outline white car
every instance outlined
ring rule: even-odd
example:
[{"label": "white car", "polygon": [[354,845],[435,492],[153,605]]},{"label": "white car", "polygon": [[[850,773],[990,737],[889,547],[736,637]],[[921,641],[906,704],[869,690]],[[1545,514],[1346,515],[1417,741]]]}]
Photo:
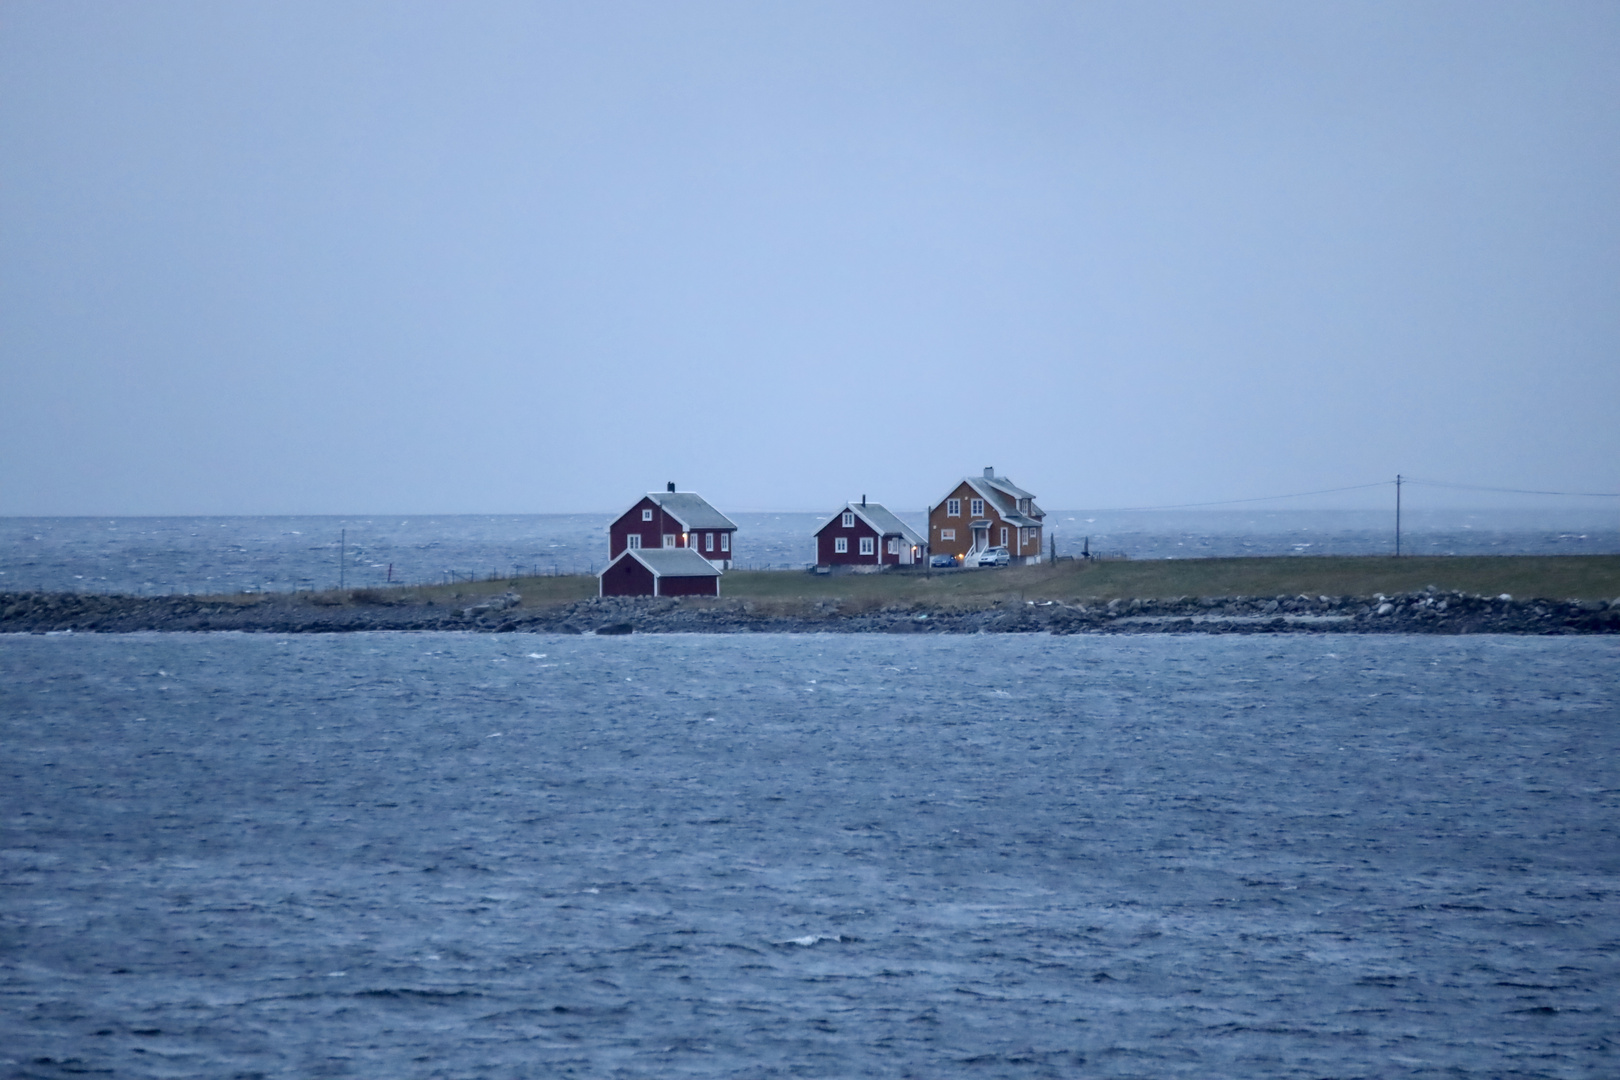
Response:
[{"label": "white car", "polygon": [[998,546],[986,549],[978,554],[976,565],[980,567],[995,567],[1006,566],[1010,564],[1010,555],[1006,546]]}]

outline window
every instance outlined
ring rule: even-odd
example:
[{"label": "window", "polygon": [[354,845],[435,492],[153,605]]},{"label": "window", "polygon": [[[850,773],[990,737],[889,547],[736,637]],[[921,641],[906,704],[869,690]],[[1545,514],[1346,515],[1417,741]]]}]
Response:
[{"label": "window", "polygon": [[848,549],[848,540],[844,537],[836,537],[834,540],[834,553],[841,554],[847,553]]},{"label": "window", "polygon": [[1000,528],[1000,546],[1006,547],[1008,543],[1009,529],[1005,525]]},{"label": "window", "polygon": [[676,534],[663,534],[663,548],[672,548],[676,546]]},{"label": "window", "polygon": [[860,555],[871,555],[875,553],[874,537],[862,537],[860,540]]},{"label": "window", "polygon": [[729,532],[722,532],[720,535],[720,550],[724,553],[729,553],[730,549],[729,540]]},{"label": "window", "polygon": [[640,549],[642,545],[642,536],[638,533],[632,533],[627,535],[627,548],[632,549]]},{"label": "window", "polygon": [[970,503],[970,512],[972,516],[977,517],[984,515],[984,501],[981,499],[973,499]]},{"label": "window", "polygon": [[705,550],[711,552],[714,550],[715,542],[715,536],[713,532],[709,532],[705,534]]},{"label": "window", "polygon": [[887,548],[888,554],[897,555],[900,553],[900,549],[899,538],[892,537],[888,539]]},{"label": "window", "polygon": [[957,498],[947,499],[947,516],[955,517],[961,515],[961,500]]},{"label": "window", "polygon": [[855,515],[851,512],[845,512],[842,517],[842,526],[845,528],[852,528],[854,525],[854,519]]},{"label": "window", "polygon": [[641,520],[644,522],[649,522],[653,520],[653,513],[651,509],[646,509],[644,508],[641,513]]},{"label": "window", "polygon": [[949,529],[940,529],[940,535],[941,541],[954,541],[956,537],[954,528]]}]

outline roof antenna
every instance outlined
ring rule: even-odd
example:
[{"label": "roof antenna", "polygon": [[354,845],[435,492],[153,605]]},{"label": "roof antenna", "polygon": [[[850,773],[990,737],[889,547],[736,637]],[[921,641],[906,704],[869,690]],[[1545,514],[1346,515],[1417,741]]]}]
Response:
[{"label": "roof antenna", "polygon": [[676,492],[676,483],[670,480],[667,484],[667,490],[670,494]]}]

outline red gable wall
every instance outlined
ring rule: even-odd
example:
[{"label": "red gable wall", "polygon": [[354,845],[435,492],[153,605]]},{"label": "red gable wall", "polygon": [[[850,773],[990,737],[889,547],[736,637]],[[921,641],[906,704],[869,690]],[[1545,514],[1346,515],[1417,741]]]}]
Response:
[{"label": "red gable wall", "polygon": [[[626,549],[628,535],[638,532],[641,536],[641,548],[658,548],[663,546],[663,534],[670,533],[676,534],[678,547],[682,526],[650,498],[644,497],[610,526],[610,544],[609,559],[615,558]],[[643,509],[652,509],[652,522],[641,521]]]},{"label": "red gable wall", "polygon": [[600,591],[602,596],[654,596],[654,574],[632,556],[620,560],[602,573],[600,580]]},{"label": "red gable wall", "polygon": [[[830,522],[817,532],[817,552],[816,561],[818,565],[844,565],[877,564],[880,560],[882,550],[881,537],[857,515],[852,527],[847,528],[842,525],[844,511],[840,511]],[[879,554],[863,556],[859,554],[859,537],[872,538]],[[842,536],[848,540],[848,552],[840,554],[834,551],[834,538]]]}]

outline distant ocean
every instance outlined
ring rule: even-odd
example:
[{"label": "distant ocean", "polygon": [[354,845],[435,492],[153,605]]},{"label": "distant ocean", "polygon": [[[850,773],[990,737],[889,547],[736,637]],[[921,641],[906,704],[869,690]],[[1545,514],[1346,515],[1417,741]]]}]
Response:
[{"label": "distant ocean", "polygon": [[[58,590],[117,593],[284,591],[337,585],[341,547],[344,583],[358,587],[523,573],[594,573],[605,563],[608,514],[428,515],[168,517],[0,517],[0,590]],[[1054,511],[1045,519],[1061,555],[1084,550],[1147,559],[1256,555],[1375,554],[1394,552],[1393,519],[1389,512],[1313,510],[1187,510],[1143,512]],[[1409,512],[1403,520],[1403,550],[1410,554],[1620,554],[1620,513],[1599,511],[1459,510]],[[739,526],[736,557],[740,567],[788,569],[806,566],[812,558],[811,534],[826,518],[818,513],[732,513]],[[915,511],[898,515],[919,528],[924,516]]]}]

